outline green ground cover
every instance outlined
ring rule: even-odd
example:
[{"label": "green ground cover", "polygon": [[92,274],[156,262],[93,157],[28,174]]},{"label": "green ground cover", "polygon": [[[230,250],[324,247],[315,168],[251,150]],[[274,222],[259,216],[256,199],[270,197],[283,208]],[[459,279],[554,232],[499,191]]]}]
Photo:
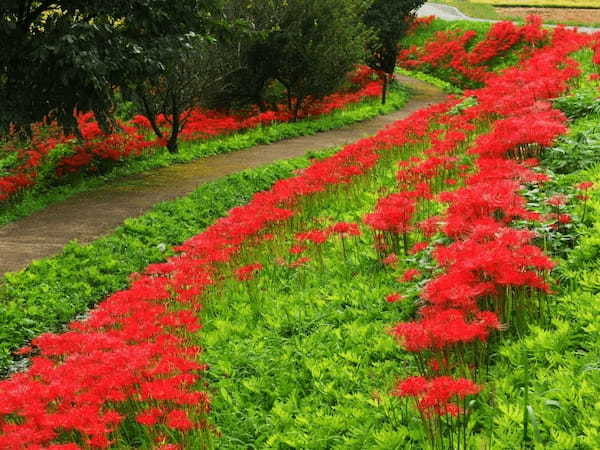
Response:
[{"label": "green ground cover", "polygon": [[[466,15],[470,17],[489,20],[509,20],[520,23],[524,21],[522,17],[512,17],[509,12],[497,8],[502,6],[537,7],[548,7],[560,9],[561,5],[543,2],[547,4],[535,4],[526,0],[511,3],[502,1],[494,2],[486,2],[483,0],[470,1],[472,0],[436,0],[435,3],[439,3],[454,7]],[[546,18],[544,22],[550,24],[555,24],[559,23],[571,26],[584,26],[599,27],[600,23],[582,22],[560,19],[553,20]],[[571,5],[565,5],[561,7],[570,8],[598,8],[598,6],[586,6],[586,2],[581,2],[577,0],[573,0]]]}]

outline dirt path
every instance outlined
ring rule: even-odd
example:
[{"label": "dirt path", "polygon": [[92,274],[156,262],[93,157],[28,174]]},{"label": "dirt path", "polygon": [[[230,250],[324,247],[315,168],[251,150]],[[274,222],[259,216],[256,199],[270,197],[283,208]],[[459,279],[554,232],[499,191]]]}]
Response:
[{"label": "dirt path", "polygon": [[400,76],[400,81],[416,91],[405,107],[396,112],[335,130],[253,147],[249,149],[201,159],[195,162],[177,165],[152,171],[113,182],[97,190],[77,195],[60,204],[53,205],[28,217],[0,228],[0,274],[20,270],[35,260],[57,254],[70,240],[76,240],[80,243],[88,243],[110,232],[129,218],[141,215],[157,203],[192,193],[199,185],[245,169],[261,166],[277,160],[301,156],[309,151],[344,145],[373,134],[387,125],[427,105],[441,101],[446,96],[440,90],[423,82]]}]

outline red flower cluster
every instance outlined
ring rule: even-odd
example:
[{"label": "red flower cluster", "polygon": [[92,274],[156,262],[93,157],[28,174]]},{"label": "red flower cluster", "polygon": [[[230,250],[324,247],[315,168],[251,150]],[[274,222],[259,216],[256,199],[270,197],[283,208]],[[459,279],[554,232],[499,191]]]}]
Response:
[{"label": "red flower cluster", "polygon": [[450,377],[442,376],[432,380],[428,380],[422,377],[410,377],[398,383],[392,395],[400,397],[414,397],[418,408],[427,418],[434,414],[439,416],[448,414],[453,416],[457,416],[464,411],[464,407],[459,406],[459,402],[470,396],[480,393],[481,387],[474,383],[470,380],[462,378],[456,379]]},{"label": "red flower cluster", "polygon": [[536,46],[542,45],[547,41],[548,33],[541,26],[541,18],[531,15],[523,26],[517,26],[510,22],[498,22],[492,26],[482,41],[478,43],[469,51],[470,44],[477,35],[475,31],[470,30],[462,32],[456,31],[449,31],[439,32],[421,48],[411,47],[400,52],[399,57],[399,65],[411,69],[420,69],[424,68],[450,70],[454,73],[452,80],[459,83],[464,82],[469,84],[485,82],[492,73],[486,65],[519,45]]},{"label": "red flower cluster", "polygon": [[[197,315],[202,307],[200,298],[206,287],[212,285],[224,263],[233,263],[244,243],[261,242],[273,236],[268,230],[294,216],[301,199],[327,190],[330,186],[346,184],[370,170],[380,158],[381,153],[418,139],[440,108],[433,106],[393,125],[376,136],[350,145],[331,157],[318,161],[294,177],[279,181],[268,191],[256,194],[248,204],[234,209],[206,230],[177,248],[181,253],[164,263],[149,266],[144,275],[135,275],[131,288],[113,295],[98,306],[86,321],[71,323],[69,332],[61,335],[48,334],[35,339],[32,344],[39,356],[33,357],[30,369],[0,383],[0,448],[73,448],[84,447],[105,448],[111,444],[111,437],[127,416],[148,428],[148,433],[163,444],[164,426],[181,432],[203,426],[202,416],[209,410],[209,397],[198,389],[199,374],[206,368],[197,362],[201,351],[192,345],[190,335],[201,328]],[[341,237],[357,235],[360,231],[356,224],[337,223],[325,230],[314,230],[300,235],[299,239],[320,242],[334,232]],[[238,269],[233,273],[240,281],[249,279],[263,266],[256,262]],[[290,266],[304,264],[309,259],[301,258]],[[70,439],[77,444],[58,444]]]},{"label": "red flower cluster", "polygon": [[[535,292],[549,292],[544,274],[554,267],[552,261],[533,243],[534,233],[525,229],[512,228],[515,220],[537,221],[539,216],[527,210],[520,192],[524,183],[543,183],[548,178],[532,170],[538,162],[532,158],[566,131],[565,117],[547,101],[566,91],[568,81],[579,74],[577,64],[567,56],[591,42],[589,37],[559,27],[554,33],[550,45],[535,52],[517,68],[508,69],[497,75],[485,75],[486,87],[465,93],[478,101],[449,120],[454,124],[462,121],[488,126],[490,131],[478,137],[466,154],[477,157],[474,174],[459,170],[458,178],[464,186],[439,194],[437,199],[449,205],[444,214],[420,220],[418,229],[428,237],[440,231],[452,242],[436,247],[432,253],[439,271],[425,286],[420,295],[424,303],[417,320],[396,324],[391,331],[405,350],[414,353],[422,376],[399,380],[393,395],[413,398],[429,430],[440,429],[439,415],[461,416],[468,413],[460,403],[467,395],[476,394],[481,388],[472,381],[478,376],[477,368],[485,360],[489,335],[504,328],[502,321],[517,326],[527,321],[537,309]],[[467,59],[473,63],[487,59],[476,55],[501,46],[488,39],[475,47]],[[538,42],[547,37],[539,30],[539,24],[529,23],[526,42]],[[402,169],[397,176],[402,186],[422,180]],[[498,35],[512,36],[512,25],[501,25],[494,28]],[[407,168],[435,166],[435,161],[428,161],[426,166],[414,164]],[[506,46],[515,45],[517,38],[505,40]],[[437,182],[430,177],[429,185],[433,192]],[[453,372],[465,378],[456,379],[449,377]],[[425,173],[434,177],[438,174],[433,170]],[[470,36],[466,34],[461,38],[466,42]],[[432,437],[443,441],[443,436]]]}]

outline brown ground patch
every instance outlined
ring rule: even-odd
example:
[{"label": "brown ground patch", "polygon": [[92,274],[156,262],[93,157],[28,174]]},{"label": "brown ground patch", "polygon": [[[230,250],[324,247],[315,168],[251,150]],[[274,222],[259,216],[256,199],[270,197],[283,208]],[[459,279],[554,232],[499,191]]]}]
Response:
[{"label": "brown ground patch", "polygon": [[588,8],[584,9],[574,8],[546,8],[524,7],[494,7],[501,18],[524,18],[532,14],[538,15],[542,18],[544,22],[561,23],[567,23],[565,24],[575,23],[591,25],[600,23],[600,9],[596,9]]}]

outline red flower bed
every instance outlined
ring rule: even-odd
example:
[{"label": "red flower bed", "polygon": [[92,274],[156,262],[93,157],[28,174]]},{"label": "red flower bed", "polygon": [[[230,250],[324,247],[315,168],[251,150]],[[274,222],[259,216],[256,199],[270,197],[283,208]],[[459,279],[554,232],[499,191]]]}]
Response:
[{"label": "red flower bed", "polygon": [[[130,289],[116,293],[100,304],[85,321],[72,323],[68,333],[40,335],[23,353],[34,351],[31,369],[0,383],[0,448],[63,448],[59,442],[78,442],[66,448],[106,448],[111,444],[110,436],[127,418],[133,419],[161,444],[167,434],[185,443],[185,430],[205,428],[204,416],[209,409],[210,400],[199,384],[201,373],[206,368],[197,363],[201,350],[193,345],[190,336],[201,328],[196,315],[202,310],[200,295],[212,283],[222,264],[233,260],[245,242],[256,240],[270,228],[294,216],[301,199],[327,190],[329,186],[344,184],[369,171],[380,158],[380,152],[419,140],[425,133],[431,118],[445,111],[456,102],[419,111],[374,137],[350,145],[330,158],[317,162],[297,176],[277,182],[269,191],[256,194],[247,205],[233,209],[227,216],[178,248],[181,253],[165,263],[148,266],[145,275],[136,275]],[[234,275],[241,281],[247,281],[262,267],[259,263],[238,268]],[[355,235],[358,231],[355,225],[340,223],[324,234]],[[320,234],[312,232],[299,236],[299,240],[320,241]]]},{"label": "red flower bed", "polygon": [[[544,275],[553,264],[532,242],[533,232],[511,227],[515,219],[537,219],[525,207],[519,192],[523,183],[545,181],[534,170],[530,157],[564,131],[564,118],[543,102],[567,89],[567,81],[578,73],[567,55],[589,43],[588,38],[558,28],[550,47],[536,52],[523,66],[489,78],[487,87],[467,94],[477,98],[477,104],[455,114],[458,98],[419,111],[371,138],[352,143],[330,158],[319,161],[296,176],[276,183],[270,190],[255,195],[247,205],[230,210],[230,214],[176,249],[181,253],[164,263],[149,266],[143,275],[134,275],[131,288],[108,297],[85,321],[72,323],[68,333],[42,335],[33,342],[32,368],[0,383],[0,448],[106,448],[117,430],[125,426],[138,426],[160,446],[174,441],[185,446],[189,430],[206,429],[210,400],[204,392],[200,376],[206,368],[197,362],[202,350],[194,346],[192,334],[199,331],[203,292],[223,277],[226,268],[241,282],[249,282],[264,266],[258,263],[240,265],[237,258],[245,245],[272,240],[311,198],[367,174],[386,152],[424,141],[430,144],[424,158],[402,162],[397,177],[401,191],[380,200],[374,212],[365,220],[375,231],[377,248],[386,264],[394,264],[401,246],[406,253],[422,252],[428,245],[427,238],[440,231],[450,243],[436,246],[432,254],[438,267],[421,292],[424,305],[415,321],[395,325],[393,332],[405,349],[417,356],[422,373],[399,381],[393,394],[412,399],[427,424],[449,416],[462,425],[469,411],[467,400],[482,389],[476,368],[490,335],[510,324],[517,327],[524,318],[533,317],[531,291],[549,290]],[[361,233],[356,224],[340,222],[324,230],[311,230],[297,234],[292,254],[302,253],[306,246],[318,246],[334,234],[341,239]],[[437,218],[431,205],[434,200],[449,204],[445,213]],[[467,149],[470,137],[481,125],[491,128]],[[520,118],[529,117],[535,107],[541,119],[532,127]],[[465,154],[477,159],[473,167],[459,162]],[[391,304],[402,300],[401,293],[394,292],[385,299]],[[512,138],[513,131],[519,125],[532,130]],[[423,275],[415,270],[405,273],[404,282]],[[514,147],[493,145],[492,135]],[[289,264],[304,264],[305,257]]]},{"label": "red flower bed", "polygon": [[[537,221],[539,217],[525,208],[525,201],[520,192],[524,183],[543,183],[547,177],[531,170],[536,164],[534,157],[565,131],[566,117],[546,102],[566,91],[569,80],[579,75],[576,62],[568,58],[570,54],[593,41],[588,37],[558,27],[548,48],[538,51],[518,68],[509,69],[497,75],[487,77],[486,87],[465,93],[477,99],[477,104],[460,113],[465,121],[491,124],[491,130],[477,138],[467,153],[477,157],[474,174],[459,174],[463,187],[442,192],[437,199],[449,205],[443,215],[425,220],[421,230],[427,237],[437,231],[451,240],[450,244],[438,245],[431,253],[438,267],[420,293],[423,303],[416,320],[397,324],[391,331],[403,348],[415,355],[420,374],[399,381],[393,395],[414,399],[430,438],[439,445],[449,439],[459,439],[467,413],[465,396],[475,394],[482,388],[472,383],[482,378],[477,369],[486,361],[489,336],[507,328],[520,329],[536,319],[543,298],[534,292],[551,292],[545,275],[553,268],[553,262],[532,242],[536,234],[528,230],[512,228],[515,220]],[[412,187],[416,181],[401,169],[398,176],[402,187]],[[433,157],[420,166],[436,167]],[[435,168],[427,175],[440,178]]]},{"label": "red flower bed", "polygon": [[499,22],[494,24],[481,42],[472,45],[473,40],[478,36],[474,30],[462,31],[445,31],[436,33],[435,37],[420,48],[413,46],[400,52],[398,61],[401,66],[410,69],[445,70],[451,73],[450,80],[455,83],[472,85],[485,82],[492,72],[487,65],[494,60],[519,46],[523,47],[523,56],[527,55],[532,49],[545,43],[548,37],[548,32],[541,27],[541,18],[531,15],[523,26],[518,26],[510,22]]}]

